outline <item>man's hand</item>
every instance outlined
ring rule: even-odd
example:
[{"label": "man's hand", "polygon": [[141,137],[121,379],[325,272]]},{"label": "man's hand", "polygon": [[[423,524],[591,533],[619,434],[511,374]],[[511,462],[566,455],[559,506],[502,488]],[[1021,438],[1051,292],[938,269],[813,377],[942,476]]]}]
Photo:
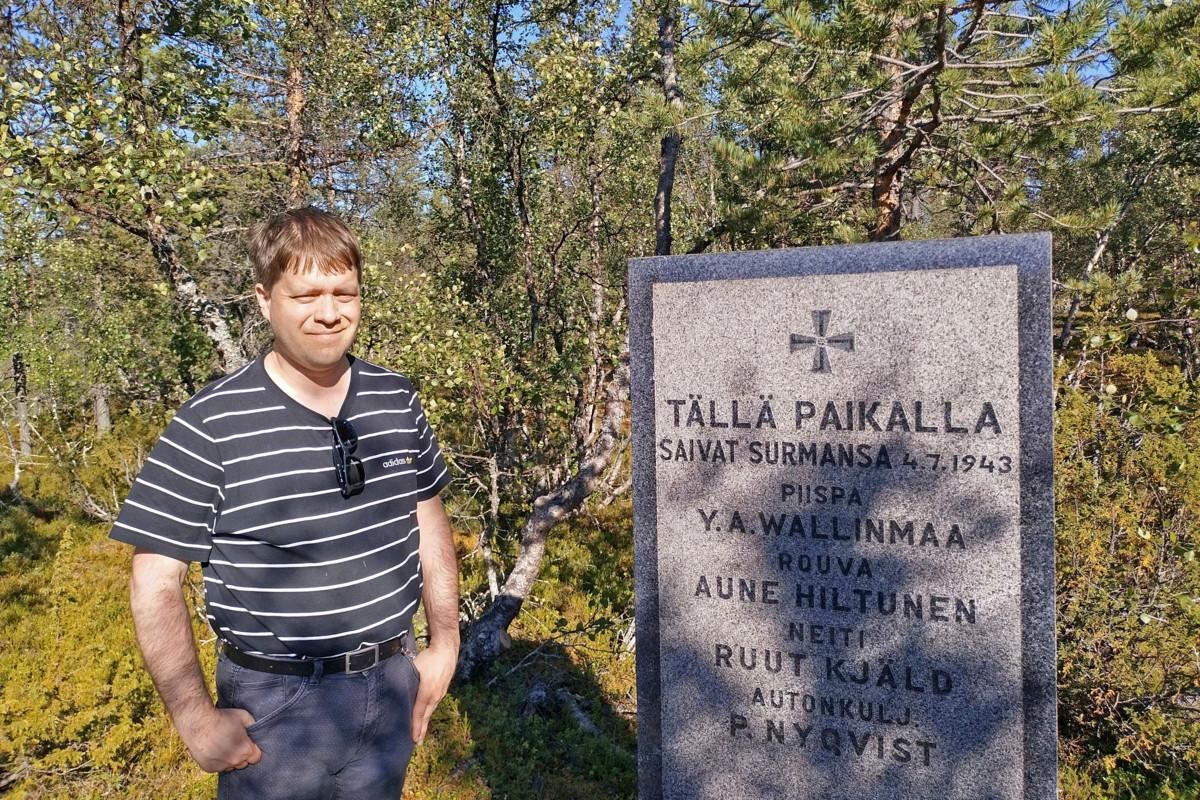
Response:
[{"label": "man's hand", "polygon": [[221,772],[239,769],[260,762],[263,753],[245,731],[255,721],[245,709],[211,708],[211,714],[205,713],[198,719],[179,720],[178,725],[179,733],[192,758],[205,772]]},{"label": "man's hand", "polygon": [[418,655],[414,661],[420,680],[412,719],[412,740],[418,745],[423,741],[434,709],[446,693],[455,672],[460,642],[458,623],[458,575],[456,557],[449,521],[439,498],[435,496],[417,503],[417,515],[420,532],[419,554],[423,580],[422,597],[430,635],[430,646]]},{"label": "man's hand", "polygon": [[412,722],[412,738],[415,744],[421,744],[426,735],[429,721],[437,705],[446,694],[456,668],[457,653],[454,649],[431,646],[418,654],[414,661],[420,680],[413,711]]},{"label": "man's hand", "polygon": [[259,762],[262,754],[245,730],[255,719],[244,709],[219,709],[214,706],[200,670],[188,610],[181,586],[189,568],[187,563],[139,549],[134,554],[131,575],[131,605],[137,636],[147,668],[191,756],[204,771],[214,772],[241,768]]}]

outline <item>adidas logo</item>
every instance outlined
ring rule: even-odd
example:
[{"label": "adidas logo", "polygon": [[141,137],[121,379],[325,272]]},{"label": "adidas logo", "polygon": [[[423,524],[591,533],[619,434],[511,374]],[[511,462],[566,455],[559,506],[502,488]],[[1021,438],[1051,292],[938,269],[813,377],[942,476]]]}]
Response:
[{"label": "adidas logo", "polygon": [[387,460],[382,463],[383,468],[388,468],[405,465],[410,465],[413,461],[413,457],[410,456],[406,457],[400,457]]}]

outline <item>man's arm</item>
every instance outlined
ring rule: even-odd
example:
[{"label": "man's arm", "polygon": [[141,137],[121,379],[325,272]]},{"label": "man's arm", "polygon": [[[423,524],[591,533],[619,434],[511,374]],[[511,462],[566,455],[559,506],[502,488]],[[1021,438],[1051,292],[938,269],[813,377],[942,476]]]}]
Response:
[{"label": "man's arm", "polygon": [[254,720],[247,711],[240,709],[219,709],[214,706],[201,673],[189,616],[182,588],[188,569],[187,563],[138,548],[134,553],[130,586],[131,604],[137,636],[146,666],[189,753],[204,771],[215,772],[241,768],[259,761],[262,753],[244,731]]},{"label": "man's arm", "polygon": [[417,655],[415,662],[420,679],[413,715],[412,736],[414,742],[420,744],[425,737],[429,721],[435,708],[447,691],[454,674],[459,650],[458,603],[458,569],[450,524],[440,499],[435,496],[417,503],[417,516],[420,533],[419,553],[423,582],[422,598],[430,636],[429,647]]}]

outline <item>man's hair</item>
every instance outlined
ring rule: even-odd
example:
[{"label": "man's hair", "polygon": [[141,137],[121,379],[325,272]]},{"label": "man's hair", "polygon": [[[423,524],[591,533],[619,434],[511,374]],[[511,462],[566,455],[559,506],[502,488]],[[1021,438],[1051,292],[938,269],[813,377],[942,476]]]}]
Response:
[{"label": "man's hair", "polygon": [[344,223],[335,215],[311,206],[286,211],[270,219],[253,225],[247,239],[249,254],[254,267],[256,282],[261,284],[269,291],[285,271],[303,272],[314,268],[325,274],[332,274],[353,268],[360,283],[362,278],[362,258],[356,237]]}]

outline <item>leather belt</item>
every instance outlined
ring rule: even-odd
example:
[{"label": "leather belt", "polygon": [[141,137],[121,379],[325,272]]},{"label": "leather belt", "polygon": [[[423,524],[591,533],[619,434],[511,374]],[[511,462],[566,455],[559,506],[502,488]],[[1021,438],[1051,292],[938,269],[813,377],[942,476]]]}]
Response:
[{"label": "leather belt", "polygon": [[281,659],[247,654],[224,641],[220,641],[220,651],[232,662],[246,668],[266,673],[299,676],[311,676],[315,671],[316,664],[321,663],[323,674],[361,672],[404,650],[404,641],[407,633],[387,641],[334,657],[315,659]]}]

